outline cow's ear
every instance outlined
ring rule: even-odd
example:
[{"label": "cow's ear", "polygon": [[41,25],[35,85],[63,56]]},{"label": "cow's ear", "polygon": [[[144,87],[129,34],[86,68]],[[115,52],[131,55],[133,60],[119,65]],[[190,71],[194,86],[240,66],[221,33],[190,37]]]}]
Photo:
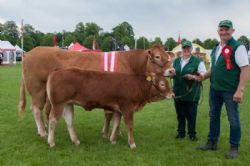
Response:
[{"label": "cow's ear", "polygon": [[167,52],[171,59],[172,61],[175,57],[175,54],[171,51],[167,51]]},{"label": "cow's ear", "polygon": [[152,57],[152,50],[150,49],[147,50],[148,56],[148,58],[151,59]]}]

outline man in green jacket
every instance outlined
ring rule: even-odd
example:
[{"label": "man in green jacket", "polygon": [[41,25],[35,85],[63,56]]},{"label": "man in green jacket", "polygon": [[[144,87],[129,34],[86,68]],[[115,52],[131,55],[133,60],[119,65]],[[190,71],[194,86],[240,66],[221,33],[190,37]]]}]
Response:
[{"label": "man in green jacket", "polygon": [[230,125],[230,142],[231,146],[230,151],[226,154],[226,158],[230,159],[234,158],[238,156],[238,149],[240,144],[241,134],[240,120],[239,117],[238,103],[241,103],[243,99],[243,95],[247,82],[249,71],[249,65],[247,53],[246,48],[237,41],[232,37],[234,30],[232,22],[228,20],[224,20],[219,23],[218,28],[218,33],[221,40],[219,44],[214,48],[211,54],[211,66],[207,73],[205,73],[204,78],[205,79],[210,77],[211,84],[210,89],[209,101],[210,107],[210,128],[208,136],[208,140],[206,144],[197,148],[204,151],[209,150],[216,150],[220,132],[220,118],[222,106],[224,103],[226,108],[228,118]]}]

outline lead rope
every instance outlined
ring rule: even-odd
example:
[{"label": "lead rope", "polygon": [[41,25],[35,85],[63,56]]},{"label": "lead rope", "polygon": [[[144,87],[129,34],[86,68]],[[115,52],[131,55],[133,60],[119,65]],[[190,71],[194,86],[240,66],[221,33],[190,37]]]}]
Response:
[{"label": "lead rope", "polygon": [[[196,81],[196,82],[192,84],[191,88],[187,88],[187,92],[186,93],[182,95],[172,97],[175,99],[179,99],[184,97],[191,93],[194,87],[194,84],[198,84],[199,85],[201,89],[200,88],[201,92],[201,97],[199,101],[198,100],[198,105],[202,104],[204,96],[203,90],[203,86],[202,83]],[[171,77],[170,79],[170,83],[172,91],[173,89],[173,87],[172,89],[173,85]],[[198,92],[198,89],[196,89],[195,96],[194,94],[193,100],[194,102],[194,99],[196,96]]]},{"label": "lead rope", "polygon": [[[187,88],[187,92],[186,93],[182,95],[172,97],[175,99],[179,99],[182,98],[186,96],[190,93],[191,93],[191,92],[193,88],[193,84],[191,88]],[[171,77],[170,79],[170,83],[172,91],[173,89],[173,85]]]}]

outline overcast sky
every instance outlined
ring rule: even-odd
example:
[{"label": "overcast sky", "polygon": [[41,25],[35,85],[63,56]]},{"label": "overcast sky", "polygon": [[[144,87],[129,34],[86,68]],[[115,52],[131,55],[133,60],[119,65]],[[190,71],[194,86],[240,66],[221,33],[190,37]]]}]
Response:
[{"label": "overcast sky", "polygon": [[19,24],[20,24],[22,17],[25,23],[31,24],[34,28],[43,32],[58,32],[64,30],[69,31],[73,31],[77,22],[95,22],[105,30],[110,32],[113,27],[124,21],[128,22],[133,26],[136,37],[145,36],[152,39],[158,36],[164,41],[169,37],[174,37],[177,41],[178,33],[180,32],[182,38],[186,38],[192,40],[195,38],[199,38],[203,40],[207,38],[217,38],[217,33],[216,33],[218,22],[224,19],[229,19],[233,21],[236,31],[234,35],[237,39],[241,34],[250,37],[250,0],[244,0],[164,0],[92,0],[30,0],[0,0],[0,22],[4,22],[6,20],[12,20]]}]

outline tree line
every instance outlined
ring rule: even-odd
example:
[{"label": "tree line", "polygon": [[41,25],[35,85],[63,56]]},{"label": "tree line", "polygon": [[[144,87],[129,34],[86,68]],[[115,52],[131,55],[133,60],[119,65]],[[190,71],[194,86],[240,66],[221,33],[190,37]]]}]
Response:
[{"label": "tree line", "polygon": [[[178,42],[172,37],[167,38],[167,40],[163,42],[160,37],[156,37],[152,40],[144,36],[142,36],[137,39],[135,39],[133,28],[128,22],[123,22],[113,28],[111,32],[105,32],[102,27],[97,24],[93,22],[84,23],[80,21],[75,27],[74,31],[70,31],[62,30],[62,32],[56,32],[56,36],[57,46],[62,47],[69,46],[73,42],[78,42],[88,48],[92,48],[93,39],[96,38],[97,48],[103,51],[123,50],[125,45],[132,49],[136,47],[137,48],[147,49],[152,45],[157,43],[163,45],[165,49],[171,51],[174,47],[178,45]],[[35,29],[31,24],[26,24],[23,26],[24,40],[24,50],[28,51],[37,46],[53,46],[54,33],[44,33]],[[8,40],[11,44],[16,45],[21,45],[20,32],[18,27],[14,21],[6,21],[4,24],[0,23],[0,40]],[[191,42],[198,44],[202,46],[206,49],[211,49],[218,43],[218,39],[207,39],[203,41],[197,38]],[[238,38],[240,42],[246,46],[249,51],[249,47],[250,39],[243,35]]]}]

